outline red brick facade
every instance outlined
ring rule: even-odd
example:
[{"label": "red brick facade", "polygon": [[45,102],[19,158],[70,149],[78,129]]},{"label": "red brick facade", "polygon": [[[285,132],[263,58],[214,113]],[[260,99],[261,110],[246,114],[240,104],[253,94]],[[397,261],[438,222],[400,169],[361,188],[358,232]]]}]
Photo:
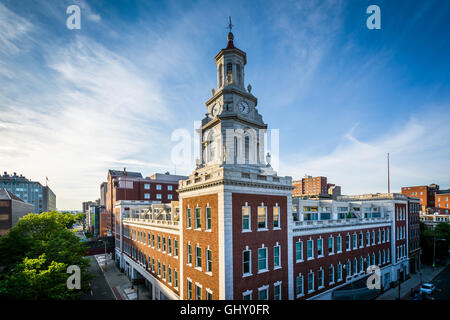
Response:
[{"label": "red brick facade", "polygon": [[[287,299],[288,295],[288,258],[287,235],[287,201],[286,197],[280,196],[245,194],[238,194],[232,194],[233,211],[233,284],[234,290],[233,294],[234,298],[238,300],[243,298],[242,294],[248,290],[252,290],[252,300],[258,299],[258,288],[268,285],[268,299],[274,299],[274,284],[281,280],[281,299]],[[267,209],[267,231],[258,231],[258,218],[257,213],[258,207],[263,204]],[[263,243],[267,251],[267,271],[258,274],[258,249],[262,248]],[[251,232],[242,232],[242,207],[249,206],[250,211],[251,223],[250,221]],[[243,250],[251,250],[251,275],[243,277]],[[273,211],[275,206],[279,206],[280,229],[274,229]],[[274,247],[278,245],[280,248],[280,268],[274,268]]]},{"label": "red brick facade", "polygon": [[[218,238],[218,194],[209,194],[211,195],[198,196],[190,198],[183,198],[183,219],[182,223],[183,241],[183,247],[184,253],[182,259],[184,269],[183,280],[183,291],[184,299],[189,299],[187,280],[191,279],[192,287],[191,299],[197,299],[196,290],[196,284],[201,285],[201,300],[207,299],[207,291],[212,294],[212,299],[219,299],[219,261]],[[207,230],[206,208],[211,208],[211,228]],[[209,249],[212,255],[211,260],[212,268],[211,272],[207,271],[207,250]],[[201,267],[196,267],[196,248],[201,249]],[[200,208],[200,228],[196,228],[196,208]],[[188,263],[188,245],[190,245],[191,251],[191,264]],[[188,221],[188,209],[190,209],[190,227],[187,225]]]},{"label": "red brick facade", "polygon": [[[293,237],[294,286],[294,299],[306,299],[337,286],[345,283],[348,275],[355,277],[365,273],[368,266],[373,264],[382,267],[392,262],[392,254],[390,251],[390,226],[385,227],[367,228],[352,230]],[[308,274],[312,272],[314,274],[313,279],[313,291],[308,292]],[[298,291],[297,284],[297,278],[300,274],[303,278],[302,284],[303,289]],[[308,241],[312,241],[312,248],[313,258],[308,259]],[[319,270],[323,270],[323,287],[319,288]],[[318,239],[322,239],[322,256],[319,257]],[[338,279],[338,266],[340,263],[342,267],[342,278]],[[297,246],[300,246],[302,250],[298,261],[297,258]],[[329,240],[330,236],[333,240],[332,252],[330,252]],[[348,273],[347,266],[349,260],[351,263],[352,272]],[[338,243],[339,235],[341,238],[341,250],[338,252]],[[353,273],[355,258],[356,258],[357,274]],[[330,283],[330,268],[334,277],[334,281]],[[349,236],[349,249],[347,249],[347,236]],[[356,235],[356,249],[354,246],[354,235]],[[363,268],[361,268],[360,263],[361,257],[363,260]],[[369,246],[367,242],[367,234],[369,231]],[[372,262],[373,258],[375,258],[375,263]],[[370,258],[369,265],[367,258]]]}]

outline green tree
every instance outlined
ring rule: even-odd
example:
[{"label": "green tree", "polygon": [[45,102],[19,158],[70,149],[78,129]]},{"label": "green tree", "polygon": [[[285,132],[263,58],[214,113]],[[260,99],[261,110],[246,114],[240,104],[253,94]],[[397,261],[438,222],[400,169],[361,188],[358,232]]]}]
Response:
[{"label": "green tree", "polygon": [[[54,211],[40,214],[29,214],[20,219],[16,225],[12,228],[5,237],[0,238],[0,260],[4,269],[0,276],[0,297],[26,299],[70,299],[76,297],[88,288],[88,282],[92,277],[88,270],[90,261],[84,257],[87,252],[87,247],[70,229],[75,221],[75,215],[60,213]],[[81,290],[69,290],[66,286],[66,281],[69,276],[66,272],[68,265],[76,265],[80,267],[81,273]]]}]

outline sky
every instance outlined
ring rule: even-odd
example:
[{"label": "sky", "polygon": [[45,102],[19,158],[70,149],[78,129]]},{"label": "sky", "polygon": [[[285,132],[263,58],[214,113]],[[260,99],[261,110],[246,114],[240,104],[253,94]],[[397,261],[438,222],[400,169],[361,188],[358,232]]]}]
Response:
[{"label": "sky", "polygon": [[[186,129],[193,134],[194,121],[202,120],[206,111],[205,103],[211,96],[211,89],[216,87],[216,69],[214,57],[226,44],[228,16],[232,16],[235,45],[247,53],[245,80],[258,100],[258,109],[269,129],[279,129],[279,174],[299,179],[305,175],[327,176],[330,183],[341,185],[343,194],[387,192],[386,153],[390,153],[391,192],[400,192],[401,186],[437,184],[446,189],[450,186],[450,2],[443,0],[413,1],[408,0],[284,1],[206,1],[68,0],[56,1],[0,0],[0,171],[16,172],[45,185],[45,176],[57,197],[57,209],[81,209],[81,202],[100,198],[99,185],[106,180],[108,169],[126,169],[148,176],[155,172],[167,172],[187,175],[194,169],[192,164],[174,166],[170,155],[177,142],[171,138],[176,129]],[[81,29],[67,29],[67,7],[74,3],[81,8]],[[369,5],[380,6],[381,29],[369,30],[366,25]]]}]

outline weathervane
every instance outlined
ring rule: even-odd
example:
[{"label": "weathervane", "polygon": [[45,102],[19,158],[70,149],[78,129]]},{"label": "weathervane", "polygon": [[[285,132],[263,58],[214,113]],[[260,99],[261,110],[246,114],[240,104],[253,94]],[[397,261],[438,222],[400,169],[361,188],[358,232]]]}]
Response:
[{"label": "weathervane", "polygon": [[229,23],[227,28],[231,31],[230,32],[232,31],[232,27],[235,25],[232,25],[231,16],[229,16]]}]

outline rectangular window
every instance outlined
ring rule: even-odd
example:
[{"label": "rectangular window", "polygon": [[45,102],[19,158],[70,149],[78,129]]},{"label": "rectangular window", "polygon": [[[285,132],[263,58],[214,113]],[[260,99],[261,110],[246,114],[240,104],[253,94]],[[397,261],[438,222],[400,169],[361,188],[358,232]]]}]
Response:
[{"label": "rectangular window", "polygon": [[298,277],[297,275],[296,282],[296,292],[297,296],[299,296],[303,294],[303,276],[299,275]]},{"label": "rectangular window", "polygon": [[191,215],[191,209],[189,208],[187,208],[186,214],[187,224],[187,228],[191,228],[191,220],[192,222]]},{"label": "rectangular window", "polygon": [[192,300],[192,282],[189,280],[187,280],[187,284],[188,298],[187,296],[188,300]]},{"label": "rectangular window", "polygon": [[267,214],[267,208],[265,207],[258,207],[258,229],[265,229],[267,226],[266,222]]},{"label": "rectangular window", "polygon": [[243,300],[251,300],[252,296],[252,295],[251,291],[250,293],[243,293]]},{"label": "rectangular window", "polygon": [[375,243],[375,231],[372,231],[372,245],[376,244]]},{"label": "rectangular window", "polygon": [[258,251],[258,271],[266,271],[267,269],[267,248],[259,248]]},{"label": "rectangular window", "polygon": [[333,254],[334,252],[334,239],[333,237],[329,237],[328,246],[329,250],[329,254]]},{"label": "rectangular window", "polygon": [[158,234],[157,243],[157,248],[160,249],[161,249],[161,239],[159,235]]},{"label": "rectangular window", "polygon": [[163,264],[163,277],[164,281],[166,278],[166,266],[167,265]]},{"label": "rectangular window", "polygon": [[176,239],[174,239],[174,256],[178,256],[178,240]]},{"label": "rectangular window", "polygon": [[187,264],[192,264],[192,251],[191,246],[189,243],[187,246]]},{"label": "rectangular window", "polygon": [[158,263],[158,276],[161,276],[161,264],[159,260]]},{"label": "rectangular window", "polygon": [[323,256],[323,239],[318,239],[317,242],[317,251],[318,257]]},{"label": "rectangular window", "polygon": [[268,300],[268,288],[264,288],[266,289],[259,289],[258,292],[258,299],[261,300]]},{"label": "rectangular window", "polygon": [[156,185],[156,190],[161,190],[162,188],[160,184]]},{"label": "rectangular window", "polygon": [[366,236],[366,246],[370,246],[370,233],[371,232],[367,231]]},{"label": "rectangular window", "polygon": [[210,219],[212,219],[211,215],[212,215],[211,209],[212,208],[208,207],[206,209],[206,230],[211,230],[212,224],[212,220]]},{"label": "rectangular window", "polygon": [[274,300],[281,300],[281,284],[276,284],[278,285],[274,285]]},{"label": "rectangular window", "polygon": [[337,277],[338,281],[341,281],[342,279],[342,266],[343,265],[339,264],[337,270]]},{"label": "rectangular window", "polygon": [[314,275],[312,272],[308,274],[308,292],[310,292],[314,290]]},{"label": "rectangular window", "polygon": [[168,191],[172,191],[173,189],[172,185],[168,185],[167,188]]},{"label": "rectangular window", "polygon": [[207,300],[213,300],[212,294],[213,293],[207,290],[207,294],[206,292],[207,296]]},{"label": "rectangular window", "polygon": [[249,207],[245,206],[247,207],[242,207],[242,230],[250,230],[250,207]]},{"label": "rectangular window", "polygon": [[168,267],[168,282],[171,283],[172,283],[172,271],[171,267]]},{"label": "rectangular window", "polygon": [[281,267],[280,258],[280,246],[275,246],[274,249],[274,269],[280,267]]},{"label": "rectangular window", "polygon": [[196,267],[201,268],[202,266],[202,257],[201,248],[197,246],[196,247]]},{"label": "rectangular window", "polygon": [[329,271],[329,283],[330,285],[334,283],[334,266],[330,266]]},{"label": "rectangular window", "polygon": [[173,198],[174,197],[170,194],[167,195],[168,200],[172,200]]},{"label": "rectangular window", "polygon": [[178,273],[176,269],[175,268],[174,275],[174,287],[178,287]]},{"label": "rectangular window", "polygon": [[377,242],[380,243],[381,243],[381,230],[379,229],[377,233]]},{"label": "rectangular window", "polygon": [[318,272],[318,288],[320,288],[324,287],[323,271],[321,268]]},{"label": "rectangular window", "polygon": [[196,229],[200,229],[201,227],[201,208],[197,207],[196,209],[195,207],[195,227]]},{"label": "rectangular window", "polygon": [[172,254],[172,242],[171,238],[168,238],[168,254]]},{"label": "rectangular window", "polygon": [[364,241],[363,237],[364,239],[363,234],[361,231],[359,238],[359,246],[362,247],[363,247],[363,239]]},{"label": "rectangular window", "polygon": [[156,197],[158,199],[162,199],[162,195],[161,194],[157,194]]},{"label": "rectangular window", "polygon": [[167,251],[166,250],[166,238],[164,237],[162,238],[163,252]]},{"label": "rectangular window", "polygon": [[208,272],[212,272],[212,251],[209,249],[207,249],[206,252],[206,261],[207,259],[206,267],[206,271]]},{"label": "rectangular window", "polygon": [[357,234],[353,234],[353,249],[356,249],[357,247]]},{"label": "rectangular window", "polygon": [[280,227],[279,218],[279,209],[281,208],[277,207],[273,207],[273,226],[274,228],[278,228]]},{"label": "rectangular window", "polygon": [[346,250],[350,250],[350,235],[347,235],[346,238]]},{"label": "rectangular window", "polygon": [[337,238],[337,252],[339,252],[337,253],[342,252],[342,238],[343,237],[339,236]]},{"label": "rectangular window", "polygon": [[303,242],[301,241],[297,242],[296,243],[296,262],[302,261],[303,259]]},{"label": "rectangular window", "polygon": [[146,189],[146,190],[150,189],[150,184],[144,184],[144,189]]},{"label": "rectangular window", "polygon": [[307,243],[307,258],[310,259],[314,258],[313,253],[313,240],[308,240]]},{"label": "rectangular window", "polygon": [[200,300],[202,299],[202,295],[201,288],[200,286],[196,285],[196,300]]},{"label": "rectangular window", "polygon": [[247,275],[251,274],[251,252],[250,250],[246,250],[244,251],[243,252],[243,275]]},{"label": "rectangular window", "polygon": [[145,193],[144,195],[144,199],[150,199],[150,194],[149,193]]}]

